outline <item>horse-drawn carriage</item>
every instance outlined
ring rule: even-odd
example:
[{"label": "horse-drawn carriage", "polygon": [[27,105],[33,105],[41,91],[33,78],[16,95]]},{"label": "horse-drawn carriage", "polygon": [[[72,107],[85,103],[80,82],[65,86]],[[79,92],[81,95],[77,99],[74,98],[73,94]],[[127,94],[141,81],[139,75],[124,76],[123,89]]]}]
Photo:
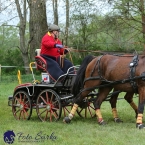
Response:
[{"label": "horse-drawn carriage", "polygon": [[[33,82],[32,83],[28,83],[20,84],[14,89],[14,91],[13,95],[8,98],[8,105],[12,107],[12,111],[14,116],[17,120],[29,120],[31,116],[33,108],[34,109],[36,109],[37,114],[40,120],[43,121],[50,121],[50,122],[59,120],[63,112],[64,117],[65,116],[70,112],[73,102],[74,95],[71,92],[71,88],[73,83],[73,79],[76,77],[76,73],[79,66],[73,66],[75,73],[71,72],[72,68],[69,68],[66,74],[59,77],[57,81],[53,82],[51,80],[48,73],[47,72],[47,65],[45,59],[44,59],[40,56],[35,56],[35,62],[30,63],[30,69],[32,73],[33,78]],[[88,100],[88,98],[87,97],[84,101],[85,107],[83,106],[77,110],[79,116],[84,117],[88,116],[86,115],[88,114],[83,114],[83,110],[87,111],[89,108],[89,113],[92,117],[93,115],[92,111],[94,111],[93,105],[91,104],[92,100]],[[45,73],[42,73],[42,80],[40,81],[36,80],[34,75],[33,72],[33,65],[35,65],[37,69]],[[94,96],[90,96],[91,99]],[[92,110],[91,112],[90,110],[90,106]]]},{"label": "horse-drawn carriage", "polygon": [[[65,75],[59,77],[59,79],[54,83],[49,83],[42,81],[38,84],[36,80],[35,83],[29,83],[18,85],[15,89],[12,97],[9,98],[9,105],[12,106],[12,110],[13,114],[16,119],[30,119],[32,113],[32,109],[36,109],[37,114],[41,121],[56,121],[61,117],[62,111],[65,117],[63,121],[68,124],[72,119],[76,111],[80,116],[86,116],[86,111],[87,109],[92,118],[94,115],[97,115],[99,125],[105,124],[100,110],[102,102],[109,99],[112,109],[113,117],[115,122],[122,122],[118,116],[116,106],[117,99],[120,92],[126,92],[125,99],[131,106],[134,110],[137,118],[136,123],[136,127],[140,128],[145,128],[142,122],[145,100],[145,55],[134,55],[105,55],[96,57],[90,56],[86,57],[83,62],[76,74],[72,73],[68,71]],[[36,56],[36,64],[37,68],[46,71],[46,62],[40,56]],[[134,93],[139,93],[139,106],[137,107],[133,101],[133,97]],[[109,94],[113,88],[113,93]],[[78,67],[73,67],[77,70]],[[66,112],[70,115],[67,116]],[[63,80],[60,84],[60,82],[63,78]],[[82,113],[84,109],[85,113]],[[75,78],[75,81],[72,80]]]}]

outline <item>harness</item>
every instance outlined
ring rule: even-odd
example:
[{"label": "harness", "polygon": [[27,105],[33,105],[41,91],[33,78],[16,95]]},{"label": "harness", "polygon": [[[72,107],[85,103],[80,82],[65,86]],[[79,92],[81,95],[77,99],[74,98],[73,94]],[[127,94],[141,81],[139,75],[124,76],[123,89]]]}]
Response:
[{"label": "harness", "polygon": [[[145,72],[140,75],[142,76],[135,76],[135,73],[136,67],[138,64],[139,58],[138,60],[138,55],[135,55],[129,65],[130,67],[130,75],[128,79],[119,80],[115,81],[109,81],[107,80],[102,76],[101,69],[100,65],[101,59],[104,55],[103,55],[101,56],[100,56],[96,62],[94,67],[92,71],[91,72],[90,77],[85,79],[84,82],[85,83],[86,81],[93,80],[100,80],[106,84],[100,84],[102,85],[92,87],[90,88],[86,88],[81,90],[80,93],[84,91],[93,90],[99,88],[105,87],[109,86],[108,87],[112,85],[119,84],[127,83],[129,82],[133,88],[135,93],[139,92],[137,90],[137,85],[135,80],[139,79],[141,78],[144,82],[145,78]],[[99,76],[92,77],[93,74],[97,65],[98,65],[98,72]],[[118,56],[117,54],[116,56]]]},{"label": "harness", "polygon": [[132,87],[135,91],[136,94],[138,92],[137,88],[137,84],[136,83],[133,79],[135,77],[135,73],[136,67],[138,64],[139,58],[138,60],[138,55],[135,55],[133,58],[132,62],[130,62],[130,77],[129,78],[131,79],[130,83]]}]

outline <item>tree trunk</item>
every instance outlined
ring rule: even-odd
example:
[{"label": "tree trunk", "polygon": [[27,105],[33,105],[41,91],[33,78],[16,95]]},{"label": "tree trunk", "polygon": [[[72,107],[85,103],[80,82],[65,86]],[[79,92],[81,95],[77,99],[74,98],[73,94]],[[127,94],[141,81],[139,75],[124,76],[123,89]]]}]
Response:
[{"label": "tree trunk", "polygon": [[140,9],[141,13],[142,25],[143,41],[144,45],[143,43],[144,48],[143,51],[145,55],[145,15],[144,4],[144,0],[140,0],[140,7],[141,5]]},{"label": "tree trunk", "polygon": [[58,25],[58,2],[57,4],[58,0],[53,0],[53,6],[54,20],[54,24]]},{"label": "tree trunk", "polygon": [[66,21],[65,34],[65,44],[67,47],[68,43],[68,35],[69,21],[69,0],[66,0]]},{"label": "tree trunk", "polygon": [[20,50],[22,54],[22,57],[24,64],[26,74],[30,73],[30,69],[28,68],[29,66],[29,61],[28,52],[28,48],[26,48],[25,34],[26,24],[26,0],[23,1],[23,14],[22,11],[20,7],[20,4],[18,0],[15,0],[16,8],[17,6],[17,11],[19,16],[20,22],[19,30],[20,40]]},{"label": "tree trunk", "polygon": [[35,49],[39,49],[41,46],[40,47],[41,40],[43,36],[48,30],[47,22],[46,11],[46,1],[44,0],[34,0],[36,1],[32,0],[29,0],[28,5],[29,3],[30,13],[29,29],[30,37],[29,45],[30,47],[30,59],[33,60],[34,60],[35,56]]}]

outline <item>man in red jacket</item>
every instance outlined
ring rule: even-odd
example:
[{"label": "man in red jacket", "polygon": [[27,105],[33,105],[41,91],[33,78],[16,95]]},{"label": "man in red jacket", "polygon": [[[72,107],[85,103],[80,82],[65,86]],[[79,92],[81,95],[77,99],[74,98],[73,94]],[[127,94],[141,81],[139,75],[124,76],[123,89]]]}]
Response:
[{"label": "man in red jacket", "polygon": [[[66,54],[68,52],[64,47],[58,37],[59,37],[59,33],[60,29],[57,25],[51,24],[48,29],[48,33],[45,34],[42,39],[41,44],[41,50],[40,54],[47,62],[47,70],[52,80],[55,81],[62,75],[66,73],[69,68],[73,66],[71,62],[65,58],[64,57],[63,67],[61,67],[60,63],[61,58],[60,58],[62,54]],[[70,70],[73,71],[73,69]]]}]

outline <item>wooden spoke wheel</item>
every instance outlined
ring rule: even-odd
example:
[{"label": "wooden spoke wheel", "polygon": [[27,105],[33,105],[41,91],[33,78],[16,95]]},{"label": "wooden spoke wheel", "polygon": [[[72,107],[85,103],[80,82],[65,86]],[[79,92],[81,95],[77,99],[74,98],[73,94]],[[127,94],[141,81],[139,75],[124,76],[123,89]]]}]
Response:
[{"label": "wooden spoke wheel", "polygon": [[38,116],[41,121],[48,121],[50,122],[57,121],[61,116],[62,109],[60,101],[58,94],[54,91],[50,89],[45,89],[47,90],[44,90],[38,95],[36,103],[36,111]]},{"label": "wooden spoke wheel", "polygon": [[87,118],[91,117],[92,118],[96,116],[95,113],[95,109],[93,103],[92,99],[93,101],[93,97],[89,96],[90,97],[86,97],[83,101],[82,105],[79,105],[78,110],[77,108],[77,112],[80,117]]},{"label": "wooden spoke wheel", "polygon": [[68,115],[70,112],[72,108],[73,104],[69,104],[65,106],[62,106],[62,113],[63,117],[69,116]]},{"label": "wooden spoke wheel", "polygon": [[12,110],[14,117],[18,120],[29,120],[31,116],[32,112],[32,109],[31,102],[30,98],[26,92],[22,91],[18,91],[13,97],[12,104]]}]

